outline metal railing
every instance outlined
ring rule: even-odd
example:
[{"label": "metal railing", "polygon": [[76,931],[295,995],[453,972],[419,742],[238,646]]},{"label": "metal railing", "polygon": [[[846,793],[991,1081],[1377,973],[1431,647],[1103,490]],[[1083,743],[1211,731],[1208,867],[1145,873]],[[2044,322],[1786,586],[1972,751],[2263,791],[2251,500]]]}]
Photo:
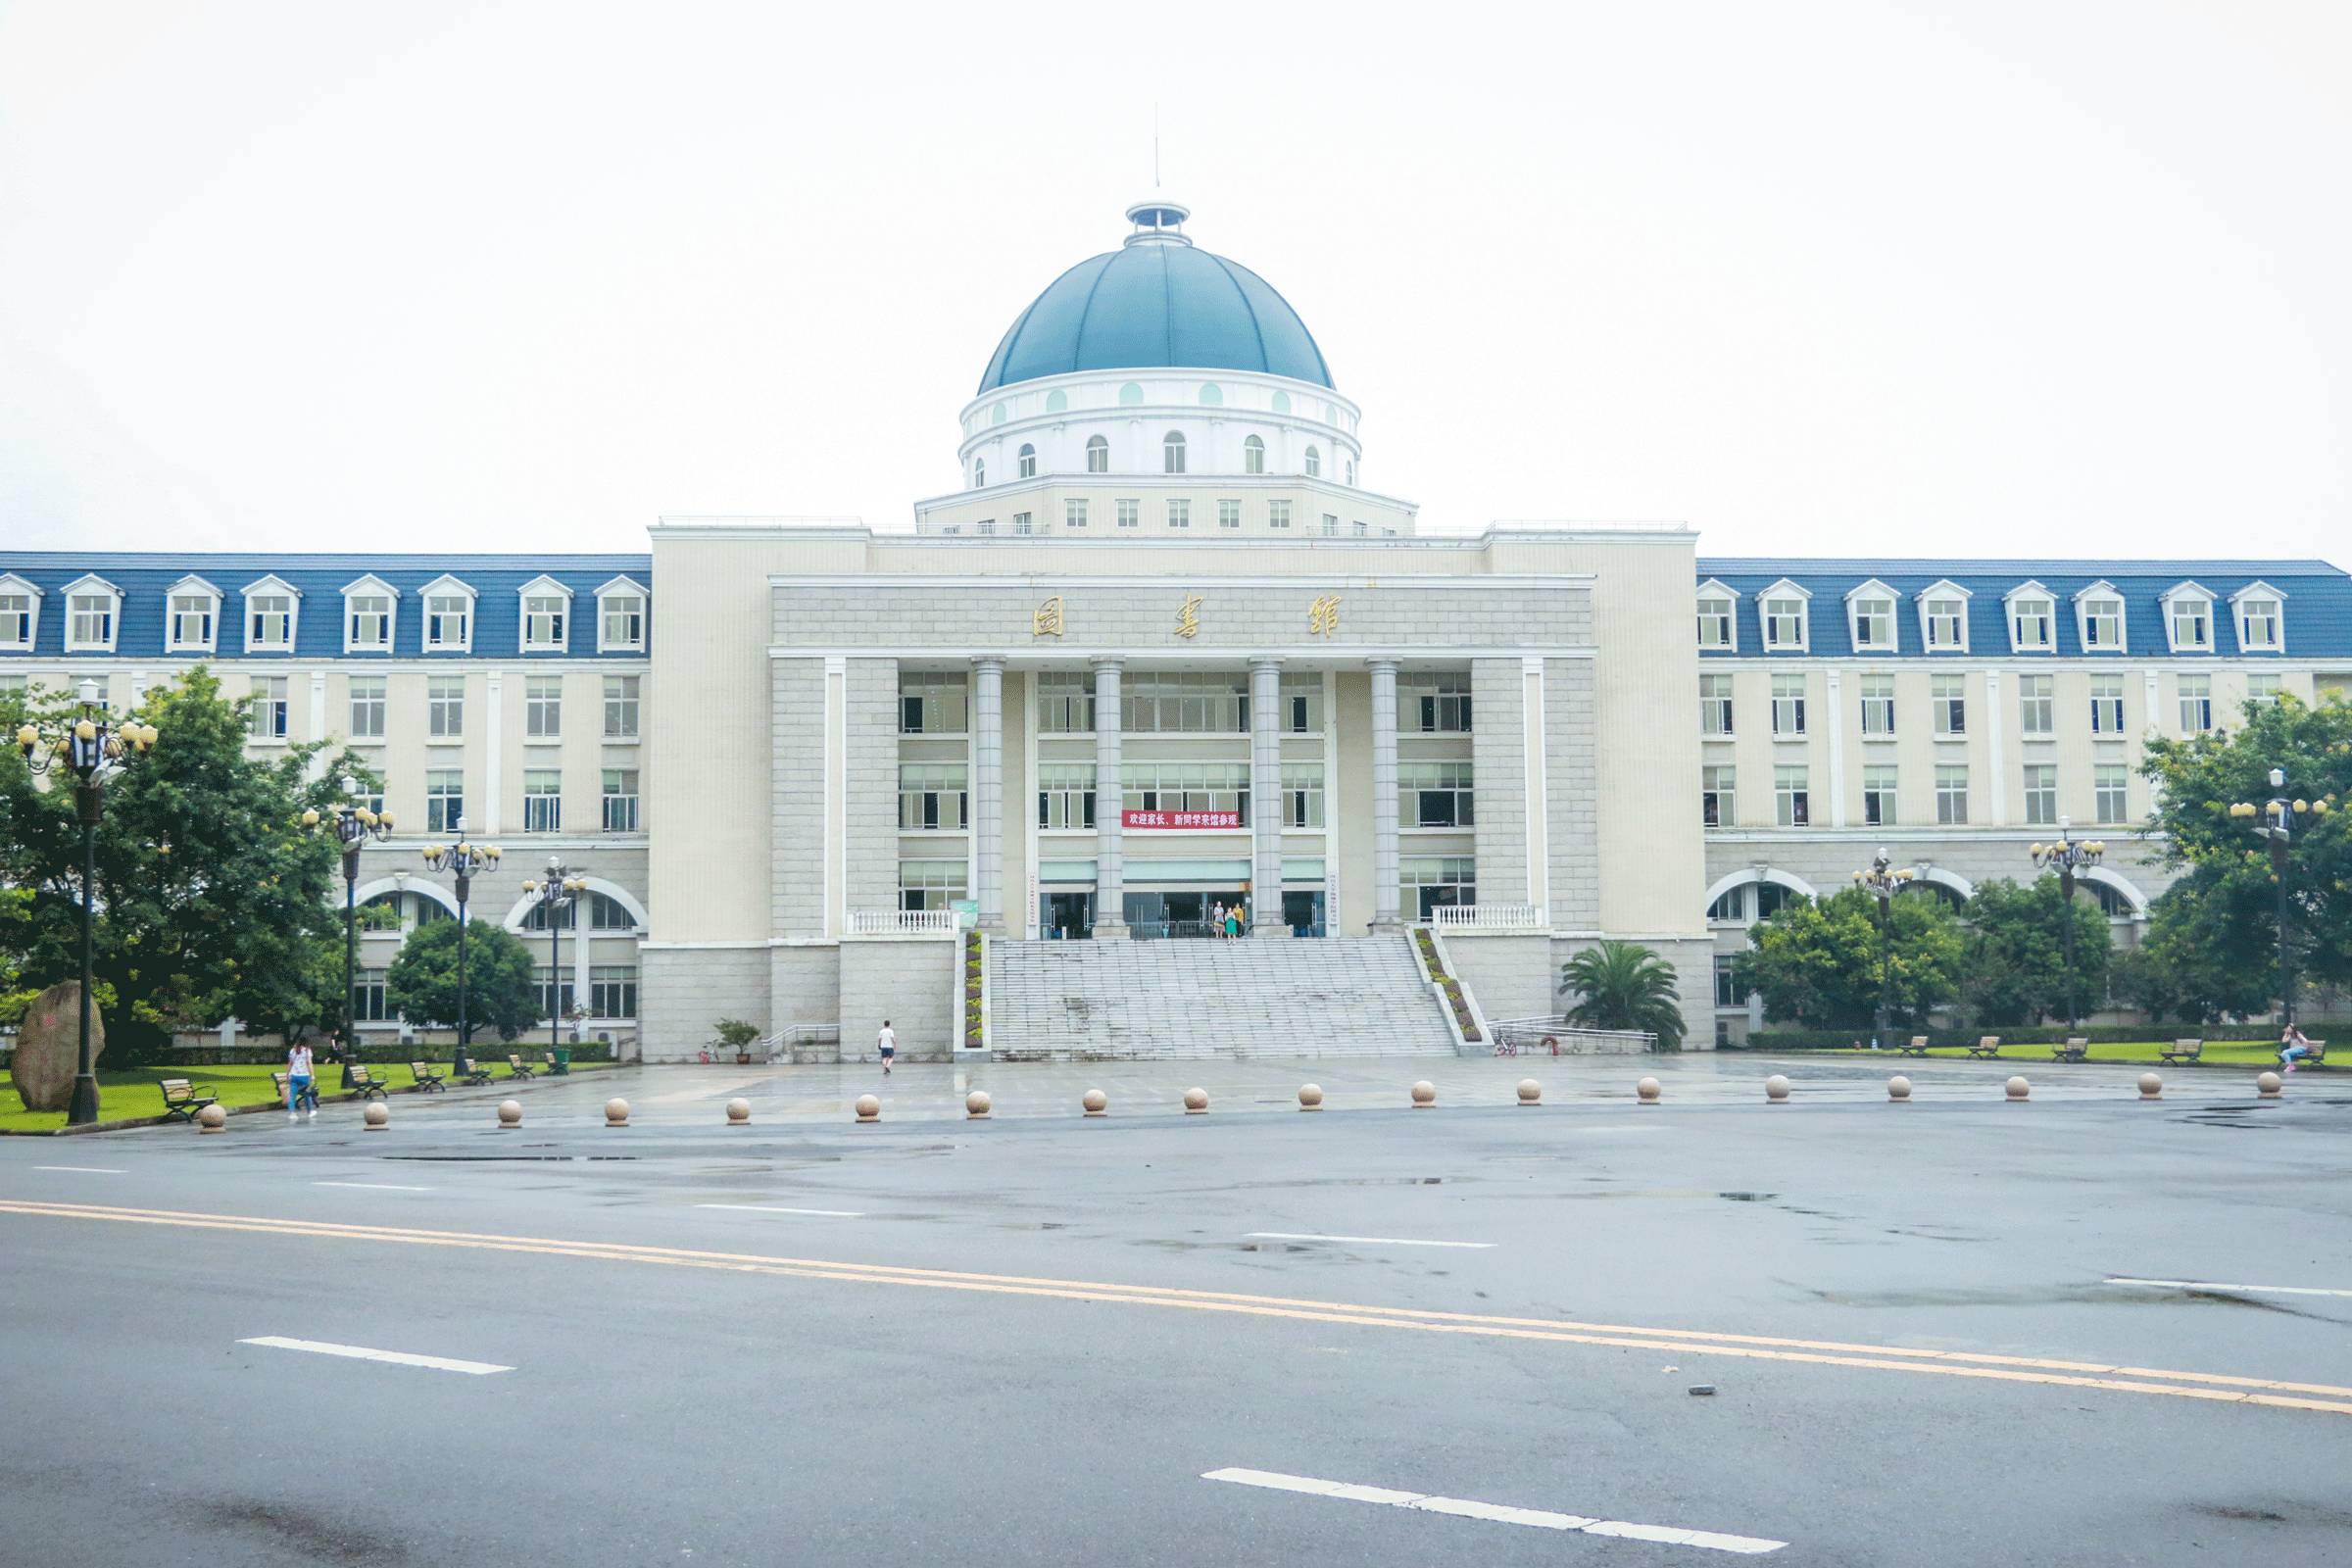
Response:
[{"label": "metal railing", "polygon": [[1657,1050],[1657,1036],[1646,1032],[1586,1029],[1568,1025],[1563,1018],[1556,1016],[1490,1020],[1496,1054],[1604,1054],[1645,1053]]},{"label": "metal railing", "polygon": [[1542,907],[1529,904],[1480,904],[1467,906],[1440,906],[1431,910],[1431,923],[1441,928],[1452,930],[1515,930],[1542,929],[1547,924]]},{"label": "metal railing", "polygon": [[852,935],[953,934],[956,927],[956,913],[951,909],[903,910],[856,910],[850,912],[850,930]]}]

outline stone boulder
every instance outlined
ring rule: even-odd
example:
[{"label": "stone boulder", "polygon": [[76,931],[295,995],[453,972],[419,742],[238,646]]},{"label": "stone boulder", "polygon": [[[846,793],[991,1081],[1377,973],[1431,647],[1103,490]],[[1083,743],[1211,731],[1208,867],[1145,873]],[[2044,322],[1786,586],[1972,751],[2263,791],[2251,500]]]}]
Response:
[{"label": "stone boulder", "polygon": [[[32,1001],[23,1019],[11,1068],[12,1080],[25,1109],[32,1111],[63,1111],[70,1108],[73,1084],[78,1064],[79,984],[69,980],[50,987]],[[92,1015],[92,1052],[93,1071],[104,1051],[105,1039],[102,1015],[94,1007]]]}]

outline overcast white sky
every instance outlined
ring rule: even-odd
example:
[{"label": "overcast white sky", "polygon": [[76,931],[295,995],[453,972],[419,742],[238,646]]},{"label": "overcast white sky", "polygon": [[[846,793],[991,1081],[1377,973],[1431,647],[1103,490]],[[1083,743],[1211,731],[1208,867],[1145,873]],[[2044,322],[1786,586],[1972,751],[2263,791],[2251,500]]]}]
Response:
[{"label": "overcast white sky", "polygon": [[0,0],[0,545],[54,547],[635,549],[660,514],[843,514],[905,528],[912,499],[956,486],[956,416],[1006,324],[1064,267],[1118,242],[1123,205],[1151,191],[1152,102],[1161,104],[1165,194],[1192,204],[1197,241],[1258,270],[1298,308],[1363,416],[1366,485],[1417,500],[1435,532],[1509,517],[1683,519],[1718,554],[2329,554],[2342,561],[2352,501],[2352,6],[2270,3],[1754,4],[1019,6],[747,3],[182,4]]}]

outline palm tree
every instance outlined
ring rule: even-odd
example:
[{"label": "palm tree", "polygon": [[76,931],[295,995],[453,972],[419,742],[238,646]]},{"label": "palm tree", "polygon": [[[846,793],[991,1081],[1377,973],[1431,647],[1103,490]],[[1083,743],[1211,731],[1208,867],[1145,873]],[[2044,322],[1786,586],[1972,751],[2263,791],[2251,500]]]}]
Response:
[{"label": "palm tree", "polygon": [[1567,1013],[1568,1022],[1584,1028],[1640,1031],[1655,1035],[1659,1051],[1679,1051],[1685,1032],[1674,968],[1639,943],[1606,941],[1578,955],[1562,966],[1562,988],[1582,998]]}]

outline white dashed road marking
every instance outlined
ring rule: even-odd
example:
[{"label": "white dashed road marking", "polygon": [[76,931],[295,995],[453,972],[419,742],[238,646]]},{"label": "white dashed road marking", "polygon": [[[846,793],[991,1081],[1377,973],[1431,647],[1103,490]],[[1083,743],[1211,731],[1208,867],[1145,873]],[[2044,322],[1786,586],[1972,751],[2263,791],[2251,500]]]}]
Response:
[{"label": "white dashed road marking", "polygon": [[421,1193],[432,1191],[429,1187],[359,1182],[318,1181],[314,1185],[323,1187],[401,1192]]},{"label": "white dashed road marking", "polygon": [[117,1168],[69,1166],[64,1165],[35,1165],[32,1169],[43,1171],[102,1174],[124,1174],[124,1170]]},{"label": "white dashed road marking", "polygon": [[239,1340],[240,1344],[473,1375],[487,1375],[514,1370],[512,1366],[275,1336],[265,1336]]},{"label": "white dashed road marking", "polygon": [[1302,1233],[1248,1233],[1249,1239],[1266,1239],[1387,1246],[1430,1247],[1472,1250],[1492,1250],[1499,1244],[1455,1241],[1422,1240]]},{"label": "white dashed road marking", "polygon": [[1608,1520],[1240,1468],[1227,1468],[1204,1473],[1204,1479],[1344,1500],[1350,1500],[1486,1521],[1694,1547],[1757,1556],[1783,1548],[1788,1543],[1767,1539]]},{"label": "white dashed road marking", "polygon": [[698,1208],[786,1214],[822,1217],[865,1217],[861,1212],[773,1205],[723,1203],[700,1203]]},{"label": "white dashed road marking", "polygon": [[2352,1290],[2300,1287],[2244,1285],[2225,1283],[2115,1277],[2107,1279],[2106,1284],[2167,1289],[2182,1289],[2243,1294],[2276,1295],[2352,1298]]}]

